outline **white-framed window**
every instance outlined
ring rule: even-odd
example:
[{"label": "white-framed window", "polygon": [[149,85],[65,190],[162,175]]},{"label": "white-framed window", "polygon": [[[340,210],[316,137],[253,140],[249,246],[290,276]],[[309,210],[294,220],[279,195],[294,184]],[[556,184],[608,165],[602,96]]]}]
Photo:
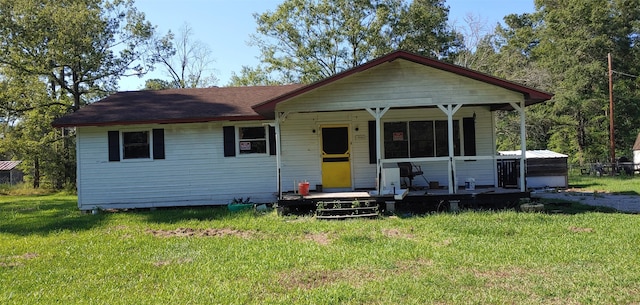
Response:
[{"label": "white-framed window", "polygon": [[165,159],[164,129],[148,129],[144,130],[116,130],[108,131],[108,158],[110,162],[115,162],[123,160],[138,160]]},{"label": "white-framed window", "polygon": [[149,159],[151,155],[150,135],[150,131],[122,131],[122,145],[123,159]]},{"label": "white-framed window", "polygon": [[267,130],[265,126],[260,126],[258,127],[238,127],[237,147],[239,154],[245,155],[250,154],[268,154]]}]

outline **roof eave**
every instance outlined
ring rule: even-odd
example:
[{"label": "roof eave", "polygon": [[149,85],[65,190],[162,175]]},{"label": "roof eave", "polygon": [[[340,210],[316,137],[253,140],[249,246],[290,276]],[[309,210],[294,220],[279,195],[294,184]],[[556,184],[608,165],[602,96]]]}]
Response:
[{"label": "roof eave", "polygon": [[97,127],[112,126],[131,125],[154,124],[173,124],[196,123],[201,123],[221,121],[251,121],[268,120],[268,118],[258,115],[253,116],[236,116],[214,117],[188,118],[170,119],[150,120],[128,121],[93,122],[79,123],[53,123],[52,126],[56,128],[81,127]]}]

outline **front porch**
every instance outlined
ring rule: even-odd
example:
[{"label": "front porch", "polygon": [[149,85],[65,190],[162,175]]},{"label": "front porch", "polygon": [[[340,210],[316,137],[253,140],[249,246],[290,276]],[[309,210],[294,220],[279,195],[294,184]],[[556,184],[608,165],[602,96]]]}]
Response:
[{"label": "front porch", "polygon": [[425,214],[435,212],[457,211],[466,209],[481,210],[495,210],[516,208],[521,198],[530,198],[530,191],[523,192],[518,189],[514,189],[490,187],[481,187],[473,190],[459,188],[455,194],[450,194],[448,188],[417,190],[407,191],[405,195],[401,198],[390,195],[376,196],[375,190],[362,190],[350,192],[311,192],[305,196],[293,193],[285,193],[278,201],[278,212],[282,215],[296,214],[301,215],[314,213],[319,203],[343,202],[348,201],[375,201],[379,211],[388,214]]}]

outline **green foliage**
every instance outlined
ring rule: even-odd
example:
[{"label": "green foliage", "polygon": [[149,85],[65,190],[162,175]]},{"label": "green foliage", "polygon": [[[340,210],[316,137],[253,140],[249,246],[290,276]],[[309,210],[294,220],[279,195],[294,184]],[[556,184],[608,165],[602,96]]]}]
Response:
[{"label": "green foliage", "polygon": [[454,53],[458,37],[447,25],[448,8],[444,6],[444,1],[430,0],[417,0],[408,5],[403,1],[398,0],[354,1],[341,0],[337,1],[321,0],[286,0],[276,10],[254,15],[258,24],[257,33],[252,39],[252,43],[260,48],[263,66],[256,69],[243,69],[242,74],[232,81],[235,84],[256,84],[269,82],[273,79],[280,83],[290,83],[295,82],[308,83],[322,79],[359,65],[396,49],[400,48],[442,58],[446,58]]},{"label": "green foliage", "polygon": [[[630,148],[640,128],[640,107],[637,102],[640,97],[637,89],[640,84],[635,76],[640,69],[640,61],[637,55],[640,9],[633,1],[623,1],[537,0],[535,13],[505,16],[506,27],[498,26],[496,34],[491,40],[491,44],[496,52],[489,63],[482,67],[484,71],[542,89],[554,92],[555,96],[552,102],[529,109],[528,113],[530,122],[526,129],[533,147],[556,149],[568,154],[579,163],[610,160],[608,149],[609,138],[607,53],[611,53],[614,60],[613,69],[624,73],[614,73],[615,132],[617,156],[630,156]],[[498,139],[499,145],[510,146],[515,131],[508,121],[497,127],[506,133]]]},{"label": "green foliage", "polygon": [[635,215],[577,211],[575,215],[505,212],[438,214],[423,217],[341,221],[317,221],[309,217],[278,217],[276,213],[260,214],[250,211],[232,213],[223,208],[188,208],[130,212],[102,212],[96,215],[79,213],[73,196],[52,195],[33,197],[0,197],[0,303],[7,304],[148,304],[171,303],[218,304],[321,304],[338,303],[361,304],[467,304],[506,304],[537,303],[631,304],[640,302],[638,283],[640,276],[640,229]]},{"label": "green foliage", "polygon": [[149,70],[156,59],[148,52],[162,43],[153,37],[154,28],[133,5],[133,1],[123,0],[55,0],[0,0],[0,102],[2,133],[0,152],[5,158],[23,160],[21,165],[33,187],[41,186],[59,188],[75,183],[75,162],[74,135],[71,129],[54,130],[50,125],[54,119],[97,99],[116,89],[116,82],[121,77],[134,74],[139,75]]},{"label": "green foliage", "polygon": [[144,19],[144,14],[136,10],[131,1],[85,0],[41,0],[37,1],[21,0],[0,0],[0,62],[12,69],[25,74],[42,77],[51,85],[52,95],[68,94],[73,97],[71,106],[76,110],[89,100],[82,100],[85,95],[90,98],[114,90],[118,79],[125,75],[138,74],[150,69],[153,61],[145,61],[154,27]]}]

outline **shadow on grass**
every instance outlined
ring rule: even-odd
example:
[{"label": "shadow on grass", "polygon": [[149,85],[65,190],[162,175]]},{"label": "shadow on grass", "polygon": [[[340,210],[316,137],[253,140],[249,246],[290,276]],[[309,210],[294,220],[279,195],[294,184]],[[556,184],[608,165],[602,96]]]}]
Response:
[{"label": "shadow on grass", "polygon": [[539,202],[544,204],[544,212],[551,214],[569,214],[571,215],[585,213],[621,213],[621,212],[613,208],[601,206],[593,206],[589,205],[581,204],[571,201],[554,199],[540,199]]},{"label": "shadow on grass", "polygon": [[75,199],[62,198],[58,198],[47,196],[30,196],[23,199],[17,197],[13,200],[0,203],[0,233],[8,233],[23,236],[37,234],[42,235],[46,235],[54,232],[66,230],[74,231],[83,230],[88,230],[100,225],[108,218],[108,215],[96,215],[84,214],[78,210]]},{"label": "shadow on grass", "polygon": [[23,236],[36,234],[45,235],[64,230],[75,231],[89,230],[104,225],[116,214],[125,213],[135,214],[143,217],[145,221],[153,223],[173,223],[190,220],[205,221],[254,217],[262,217],[264,213],[256,212],[252,209],[234,212],[228,210],[226,206],[179,207],[171,208],[159,208],[154,210],[144,209],[120,210],[103,210],[96,214],[86,213],[78,210],[76,198],[56,198],[52,196],[29,196],[24,198],[15,197],[0,203],[0,233],[5,233]]},{"label": "shadow on grass", "polygon": [[227,220],[250,217],[260,217],[266,214],[257,212],[252,209],[237,211],[229,211],[226,205],[222,205],[220,206],[210,206],[188,207],[161,208],[153,210],[138,211],[141,215],[145,215],[147,221],[157,223],[172,223],[191,220],[202,221],[210,221],[227,219]]}]

